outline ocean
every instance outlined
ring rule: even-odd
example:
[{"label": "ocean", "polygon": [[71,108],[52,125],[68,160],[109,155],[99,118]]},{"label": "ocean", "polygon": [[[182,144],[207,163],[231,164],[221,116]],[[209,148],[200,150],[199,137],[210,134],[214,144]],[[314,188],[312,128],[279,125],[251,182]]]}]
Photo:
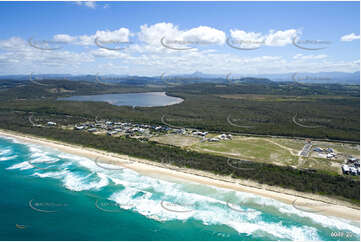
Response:
[{"label": "ocean", "polygon": [[142,175],[134,171],[100,163],[90,159],[65,153],[51,148],[34,144],[26,144],[11,138],[0,137],[0,240],[175,240],[179,241],[190,240],[240,240],[244,241],[251,240],[360,240],[360,224],[343,219],[307,212],[290,205],[256,195],[192,183],[161,179]]}]

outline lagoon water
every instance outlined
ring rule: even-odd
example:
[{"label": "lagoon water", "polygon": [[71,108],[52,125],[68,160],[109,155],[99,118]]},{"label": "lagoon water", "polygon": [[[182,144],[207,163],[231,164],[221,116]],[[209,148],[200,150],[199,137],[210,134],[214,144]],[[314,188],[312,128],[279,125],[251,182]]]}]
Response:
[{"label": "lagoon water", "polygon": [[[145,176],[128,169],[110,169],[109,165],[98,166],[93,160],[65,153],[39,145],[21,143],[14,139],[0,137],[0,240],[234,240],[354,240],[359,241],[360,237],[359,223],[298,210],[292,206],[270,199],[250,194],[191,183],[178,183]],[[242,203],[237,208],[227,205],[227,201],[233,204]],[[344,232],[343,236],[332,236],[332,232]]]},{"label": "lagoon water", "polygon": [[109,94],[93,95],[75,96],[60,98],[57,100],[74,101],[84,101],[105,102],[119,106],[132,106],[145,107],[164,106],[171,105],[179,103],[183,101],[183,99],[176,97],[167,96],[164,92],[149,92],[145,93],[139,93],[117,94]]}]

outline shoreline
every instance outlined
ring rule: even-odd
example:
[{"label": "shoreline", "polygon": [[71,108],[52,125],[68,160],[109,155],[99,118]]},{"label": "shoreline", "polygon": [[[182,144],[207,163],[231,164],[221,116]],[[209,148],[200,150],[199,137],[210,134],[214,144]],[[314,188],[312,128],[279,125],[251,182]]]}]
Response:
[{"label": "shoreline", "polygon": [[[149,176],[165,180],[176,180],[201,184],[243,192],[250,193],[255,195],[273,199],[287,204],[292,205],[302,211],[312,211],[317,205],[322,207],[322,211],[316,212],[316,209],[313,213],[336,217],[356,222],[360,222],[360,208],[348,202],[315,194],[310,194],[282,188],[259,184],[255,182],[247,180],[234,179],[230,177],[220,176],[207,172],[186,168],[173,167],[169,165],[165,166],[160,163],[113,153],[66,143],[59,141],[55,141],[13,131],[0,129],[0,136],[14,138],[24,143],[36,144],[52,148],[59,151],[89,158],[93,160],[100,158],[102,163],[107,163],[127,168],[138,172],[142,175]],[[133,162],[128,162],[129,159]]]}]

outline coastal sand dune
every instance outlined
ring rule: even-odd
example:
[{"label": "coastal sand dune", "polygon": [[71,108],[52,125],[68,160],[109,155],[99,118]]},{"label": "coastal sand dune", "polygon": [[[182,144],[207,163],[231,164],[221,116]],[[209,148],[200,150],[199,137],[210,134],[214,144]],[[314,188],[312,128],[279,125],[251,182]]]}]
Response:
[{"label": "coastal sand dune", "polygon": [[0,130],[0,135],[14,138],[22,142],[42,145],[54,148],[60,151],[89,158],[95,160],[99,160],[103,163],[107,163],[128,168],[141,173],[139,174],[170,180],[189,181],[202,184],[250,193],[277,200],[287,204],[293,204],[293,206],[301,210],[314,212],[329,216],[333,216],[355,221],[360,221],[360,212],[359,207],[344,201],[313,194],[303,193],[287,189],[260,184],[251,181],[236,179],[229,177],[215,175],[207,172],[191,169],[176,169],[176,167],[166,166],[166,167],[159,163],[147,160],[135,158],[117,154],[83,147],[45,139],[10,131]]}]

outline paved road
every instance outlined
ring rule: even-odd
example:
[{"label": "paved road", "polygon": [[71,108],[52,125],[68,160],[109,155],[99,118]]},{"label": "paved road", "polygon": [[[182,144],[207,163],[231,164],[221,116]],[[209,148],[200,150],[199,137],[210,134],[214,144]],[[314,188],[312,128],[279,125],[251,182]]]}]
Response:
[{"label": "paved road", "polygon": [[311,143],[306,143],[303,148],[300,154],[302,156],[307,157],[310,151],[311,151],[312,145]]}]

